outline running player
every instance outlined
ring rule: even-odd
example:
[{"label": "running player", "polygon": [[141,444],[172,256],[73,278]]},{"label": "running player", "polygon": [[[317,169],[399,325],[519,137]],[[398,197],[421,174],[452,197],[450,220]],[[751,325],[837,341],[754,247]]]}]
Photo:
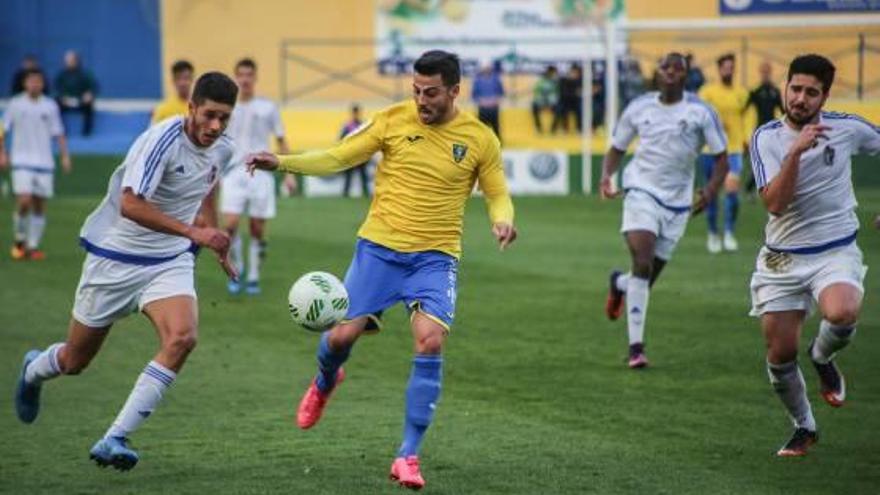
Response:
[{"label": "running player", "polygon": [[[727,251],[735,251],[739,248],[735,236],[735,227],[739,204],[739,192],[743,149],[747,138],[745,128],[744,113],[748,105],[749,94],[746,89],[734,83],[735,59],[734,54],[726,54],[717,59],[717,64],[720,81],[703,86],[699,93],[700,98],[713,107],[719,116],[728,140],[728,154],[729,170],[724,182],[725,195],[724,200],[724,237],[719,235],[717,221],[717,202],[713,198],[706,207],[708,229],[707,248],[710,253],[718,253],[723,249]],[[712,175],[714,161],[710,155],[703,155],[700,160],[706,180]]]},{"label": "running player", "polygon": [[90,456],[100,465],[126,470],[137,464],[138,454],[128,446],[128,437],[153,412],[196,344],[198,321],[194,275],[194,253],[199,245],[214,249],[229,277],[236,275],[227,258],[228,237],[221,229],[191,225],[201,205],[211,209],[210,199],[221,168],[229,164],[234,147],[223,133],[235,103],[237,88],[229,77],[216,72],[203,75],[198,82],[186,118],[171,118],[149,128],[135,141],[121,166],[113,173],[105,199],[83,224],[80,242],[87,252],[75,298],[66,341],[26,353],[14,397],[18,419],[31,424],[38,416],[42,382],[61,375],[76,375],[82,371],[96,355],[114,323],[139,309],[151,320],[159,335],[160,349],[140,375],[121,411],[105,434],[90,450]]},{"label": "running player", "polygon": [[376,173],[374,194],[368,216],[359,231],[354,256],[344,281],[351,301],[346,320],[323,334],[317,353],[318,373],[299,404],[296,422],[304,430],[316,425],[332,392],[343,377],[342,367],[355,341],[366,330],[380,328],[382,311],[402,301],[410,312],[416,352],[407,389],[403,441],[391,468],[391,477],[402,485],[417,490],[425,485],[417,455],[425,432],[431,424],[441,388],[443,360],[441,350],[453,321],[464,208],[475,183],[479,183],[487,201],[493,233],[502,249],[515,240],[517,233],[513,223],[513,208],[504,176],[499,141],[488,127],[454,105],[460,91],[460,65],[457,55],[437,50],[424,53],[414,64],[413,102],[399,103],[382,110],[339,145],[327,151],[280,157],[265,152],[249,157],[249,167],[314,174],[331,174],[367,161],[378,150],[384,153]]},{"label": "running player", "polygon": [[835,73],[835,66],[825,57],[812,54],[797,57],[790,63],[785,97],[787,115],[757,129],[751,139],[751,160],[759,191],[769,213],[765,234],[765,244],[759,252],[751,282],[752,315],[760,318],[767,346],[767,370],[772,385],[794,423],[794,434],[778,452],[778,456],[802,456],[817,439],[817,427],[797,358],[800,336],[805,318],[817,302],[822,318],[817,336],[810,343],[807,353],[819,376],[821,397],[834,408],[844,405],[846,389],[844,378],[833,359],[853,338],[864,292],[863,281],[866,269],[862,261],[862,254],[855,241],[859,224],[851,174],[851,156],[862,153],[880,155],[880,128],[855,115],[822,111],[831,89]]},{"label": "running player", "polygon": [[[235,78],[239,88],[239,100],[233,112],[228,131],[236,146],[235,165],[222,180],[221,195],[221,212],[223,216],[223,225],[231,239],[230,256],[239,273],[245,273],[241,238],[238,234],[239,219],[246,212],[249,217],[250,237],[245,292],[254,296],[260,293],[259,281],[261,264],[266,255],[266,235],[267,221],[276,215],[275,179],[271,172],[259,171],[251,178],[243,165],[246,154],[267,150],[270,136],[274,137],[277,148],[283,155],[289,152],[278,107],[275,103],[267,99],[255,96],[255,85],[257,77],[257,67],[253,60],[246,58],[239,61],[235,67]],[[242,288],[238,280],[228,280],[228,290],[230,294],[238,294]],[[288,175],[286,180],[292,180],[292,176]]]},{"label": "running player", "polygon": [[178,60],[172,65],[171,69],[172,81],[175,93],[169,96],[158,105],[153,111],[151,118],[151,124],[155,124],[171,117],[178,116],[185,116],[188,112],[188,108],[194,77],[194,67],[189,61],[183,60]]},{"label": "running player", "polygon": [[43,94],[44,82],[42,72],[36,68],[25,71],[24,81],[25,91],[12,98],[2,118],[6,131],[12,131],[12,141],[10,153],[13,192],[16,198],[16,207],[13,214],[14,243],[11,250],[11,257],[16,260],[42,260],[46,256],[39,248],[46,224],[46,201],[54,195],[54,162],[52,146],[52,137],[56,139],[64,172],[71,172],[71,163],[59,109],[57,103]]},{"label": "running player", "polygon": [[[713,199],[727,171],[726,138],[715,112],[693,94],[683,91],[689,67],[683,54],[673,52],[662,58],[658,71],[659,92],[648,93],[632,101],[625,110],[613,134],[612,144],[604,158],[600,190],[603,199],[620,195],[611,180],[629,145],[636,136],[641,138],[634,157],[624,171],[623,184],[626,194],[621,229],[632,257],[631,272],[624,274],[617,270],[612,271],[606,307],[607,316],[612,320],[618,319],[626,300],[629,343],[628,367],[635,369],[645,367],[648,363],[644,350],[644,329],[650,289],[664,267],[685,230],[691,210],[698,214]],[[715,158],[712,176],[693,204],[694,176],[693,163],[704,143]]]}]

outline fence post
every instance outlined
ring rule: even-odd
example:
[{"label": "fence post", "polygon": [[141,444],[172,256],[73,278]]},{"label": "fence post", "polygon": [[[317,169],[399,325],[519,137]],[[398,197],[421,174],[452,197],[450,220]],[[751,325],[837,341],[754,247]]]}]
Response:
[{"label": "fence post", "polygon": [[859,34],[857,72],[858,70],[857,81],[857,97],[860,102],[863,98],[864,88],[864,58],[866,47],[865,32],[860,32]]}]

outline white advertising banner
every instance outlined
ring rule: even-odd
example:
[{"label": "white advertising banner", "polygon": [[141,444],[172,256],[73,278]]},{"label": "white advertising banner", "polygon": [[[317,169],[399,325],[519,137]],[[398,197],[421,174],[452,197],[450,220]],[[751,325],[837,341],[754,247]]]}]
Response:
[{"label": "white advertising banner", "polygon": [[381,0],[376,13],[376,34],[390,42],[377,45],[380,73],[390,73],[408,65],[423,52],[429,49],[445,49],[459,54],[466,74],[474,71],[480,63],[490,61],[498,63],[505,72],[541,72],[548,63],[563,63],[580,62],[587,58],[600,59],[605,57],[601,43],[587,43],[588,39],[597,40],[602,38],[597,28],[598,21],[606,17],[621,18],[624,12],[623,0]]},{"label": "white advertising banner", "polygon": [[566,195],[569,191],[569,178],[568,155],[562,151],[524,150],[505,150],[502,155],[509,189],[512,195]]}]

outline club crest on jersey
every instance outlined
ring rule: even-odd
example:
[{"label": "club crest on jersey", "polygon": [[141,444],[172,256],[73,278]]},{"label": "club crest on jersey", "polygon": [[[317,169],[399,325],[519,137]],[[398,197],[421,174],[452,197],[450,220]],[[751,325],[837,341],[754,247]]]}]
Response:
[{"label": "club crest on jersey", "polygon": [[823,152],[823,156],[824,162],[826,166],[832,166],[834,162],[835,154],[836,153],[834,148],[830,146],[826,146]]},{"label": "club crest on jersey", "polygon": [[217,170],[218,170],[216,166],[212,166],[210,174],[208,176],[208,182],[209,184],[213,184],[216,178],[217,174]]},{"label": "club crest on jersey", "polygon": [[455,143],[452,146],[452,152],[453,158],[456,163],[460,163],[465,157],[468,150],[468,148],[465,144]]}]

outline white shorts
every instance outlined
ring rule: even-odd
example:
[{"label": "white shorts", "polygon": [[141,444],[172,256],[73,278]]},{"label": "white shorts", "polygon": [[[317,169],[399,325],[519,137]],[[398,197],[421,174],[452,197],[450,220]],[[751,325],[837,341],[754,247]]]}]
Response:
[{"label": "white shorts", "polygon": [[120,262],[88,253],[84,262],[82,274],[76,292],[73,312],[73,317],[79,322],[90,327],[106,327],[134,312],[142,310],[144,306],[154,301],[174,296],[189,296],[196,298],[194,282],[194,254],[187,252],[170,261],[152,266],[143,266]]},{"label": "white shorts", "polygon": [[263,171],[259,171],[252,177],[241,167],[236,167],[236,169],[223,178],[221,189],[221,213],[227,214],[242,215],[246,213],[252,218],[267,219],[274,218],[276,213],[275,180],[273,173]]},{"label": "white shorts", "polygon": [[29,168],[18,168],[13,165],[11,174],[12,180],[12,187],[14,195],[33,195],[45,198],[51,198],[54,194],[54,170],[49,169],[41,170]]},{"label": "white shorts", "polygon": [[760,316],[764,313],[797,310],[801,310],[810,313],[822,290],[834,283],[848,283],[864,293],[863,282],[867,269],[863,264],[861,251],[854,242],[846,246],[815,254],[781,254],[770,250],[765,246],[759,251],[755,271],[752,276],[750,286],[752,303],[751,316]]},{"label": "white shorts", "polygon": [[661,205],[649,194],[639,190],[629,190],[624,199],[623,217],[621,231],[623,233],[640,230],[654,233],[657,237],[655,245],[655,256],[666,261],[670,260],[672,253],[680,238],[684,235],[689,217],[689,211],[675,211]]}]

